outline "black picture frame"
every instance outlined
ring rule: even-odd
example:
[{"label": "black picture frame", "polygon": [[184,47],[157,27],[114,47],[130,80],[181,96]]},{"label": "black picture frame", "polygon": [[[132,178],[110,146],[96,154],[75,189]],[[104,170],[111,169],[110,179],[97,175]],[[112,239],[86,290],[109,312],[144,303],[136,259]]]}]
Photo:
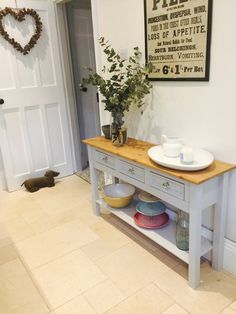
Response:
[{"label": "black picture frame", "polygon": [[[210,77],[210,54],[212,26],[212,12],[213,0],[144,0],[145,41],[145,54],[147,63],[151,62],[154,66],[154,70],[147,76],[150,81],[209,81]],[[183,32],[190,35],[182,36]],[[185,61],[184,57],[188,58]],[[183,23],[190,23],[185,25]]]}]

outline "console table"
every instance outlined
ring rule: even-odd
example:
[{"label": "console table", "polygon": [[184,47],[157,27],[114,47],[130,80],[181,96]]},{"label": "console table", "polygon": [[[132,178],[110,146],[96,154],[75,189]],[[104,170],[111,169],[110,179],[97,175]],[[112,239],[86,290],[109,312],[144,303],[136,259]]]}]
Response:
[{"label": "console table", "polygon": [[[147,153],[148,149],[155,145],[146,142],[130,138],[127,143],[121,147],[116,147],[108,140],[101,136],[89,139],[83,141],[88,145],[89,160],[93,200],[93,208],[96,215],[100,215],[100,206],[106,207],[114,214],[188,264],[189,268],[188,274],[189,284],[192,288],[198,287],[200,280],[200,260],[202,256],[211,251],[212,251],[212,267],[217,270],[222,270],[223,260],[224,238],[227,209],[227,205],[229,178],[230,171],[236,167],[235,165],[230,164],[219,161],[215,161],[206,169],[195,172],[189,172],[169,169],[158,165],[150,160]],[[189,227],[189,252],[179,250],[176,246],[175,234],[176,228],[175,220],[171,220],[167,226],[161,229],[149,230],[141,228],[134,223],[133,218],[135,211],[135,206],[131,204],[127,208],[117,209],[108,206],[103,200],[99,198],[98,183],[98,178],[96,170],[100,170],[135,186],[158,197],[162,200],[175,207],[189,213],[190,226]],[[202,222],[202,211],[208,207],[215,205],[214,230],[212,242],[202,236],[201,232]]]}]

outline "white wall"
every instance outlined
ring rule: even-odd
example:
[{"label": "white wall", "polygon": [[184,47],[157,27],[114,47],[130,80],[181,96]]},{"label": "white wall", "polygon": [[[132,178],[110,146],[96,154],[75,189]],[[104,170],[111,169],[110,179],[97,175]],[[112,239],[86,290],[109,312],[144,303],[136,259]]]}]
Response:
[{"label": "white wall", "polygon": [[6,189],[6,185],[5,176],[3,163],[1,151],[0,152],[0,191],[4,190]]},{"label": "white wall", "polygon": [[[190,145],[204,148],[212,152],[216,158],[227,162],[236,163],[236,106],[235,101],[236,79],[236,42],[235,38],[236,20],[234,15],[236,4],[236,0],[227,0],[223,1],[215,1],[213,7],[213,16],[210,73],[210,82],[154,82],[152,96],[148,98],[148,103],[142,117],[135,109],[127,116],[127,123],[130,136],[150,141],[155,143],[159,142],[161,133],[172,135],[184,136]],[[143,0],[96,0],[99,35],[104,37],[110,41],[114,48],[121,51],[126,50],[128,54],[132,53],[132,47],[139,46],[144,53],[144,17]],[[236,242],[236,192],[236,171],[231,178],[229,201],[229,210],[227,220],[227,238]],[[103,112],[102,121],[109,122],[109,114]]]}]

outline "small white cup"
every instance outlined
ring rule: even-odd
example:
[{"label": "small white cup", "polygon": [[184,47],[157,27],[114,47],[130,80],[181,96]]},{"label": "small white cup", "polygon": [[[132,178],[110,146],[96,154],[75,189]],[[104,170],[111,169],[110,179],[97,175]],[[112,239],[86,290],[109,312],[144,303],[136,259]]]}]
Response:
[{"label": "small white cup", "polygon": [[192,164],[194,160],[194,152],[192,148],[190,147],[185,146],[181,149],[180,156],[180,161],[185,164]]}]

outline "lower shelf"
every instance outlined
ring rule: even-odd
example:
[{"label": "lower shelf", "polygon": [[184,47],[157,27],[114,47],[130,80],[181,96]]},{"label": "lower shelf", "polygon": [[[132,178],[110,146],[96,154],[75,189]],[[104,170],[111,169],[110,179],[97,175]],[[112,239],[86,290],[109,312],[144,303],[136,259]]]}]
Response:
[{"label": "lower shelf", "polygon": [[[140,232],[173,254],[185,262],[189,264],[189,253],[181,250],[176,247],[176,222],[172,220],[169,221],[168,225],[160,229],[153,230],[142,228],[136,225],[134,221],[133,217],[136,212],[135,207],[136,203],[134,202],[127,207],[120,209],[116,209],[109,206],[104,200],[101,199],[96,201],[100,206],[104,207],[121,219]],[[201,256],[205,255],[208,252],[212,249],[212,243],[208,240],[202,236],[201,251]]]}]

